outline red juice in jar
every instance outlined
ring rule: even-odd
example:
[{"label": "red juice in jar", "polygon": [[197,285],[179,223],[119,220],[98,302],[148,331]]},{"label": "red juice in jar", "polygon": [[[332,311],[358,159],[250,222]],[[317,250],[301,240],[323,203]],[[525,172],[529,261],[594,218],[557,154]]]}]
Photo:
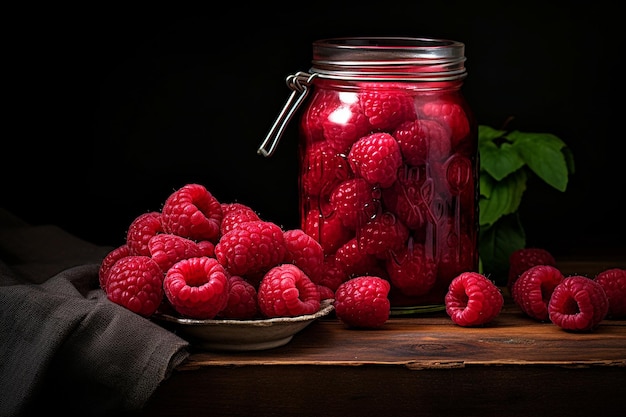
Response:
[{"label": "red juice in jar", "polygon": [[300,160],[299,187],[301,228],[320,242],[325,252],[325,269],[314,280],[335,290],[340,283],[357,276],[372,275],[388,279],[391,284],[390,300],[393,311],[417,311],[422,307],[442,305],[451,280],[463,271],[478,271],[478,159],[477,126],[470,109],[460,90],[466,75],[464,45],[457,41],[423,38],[338,38],[314,41],[312,66],[309,72],[296,74],[294,91],[302,91],[309,99],[300,116],[299,156]]}]

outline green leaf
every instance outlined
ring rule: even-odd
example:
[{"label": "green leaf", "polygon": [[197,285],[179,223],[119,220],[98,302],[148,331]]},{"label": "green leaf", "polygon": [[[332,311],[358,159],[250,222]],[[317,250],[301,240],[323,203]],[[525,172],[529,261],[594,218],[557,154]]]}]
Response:
[{"label": "green leaf", "polygon": [[560,191],[565,191],[568,181],[569,170],[565,158],[564,153],[561,151],[565,146],[564,142],[554,135],[541,133],[524,133],[517,131],[510,133],[507,137],[512,140],[512,146],[517,154],[521,156],[530,169],[549,185]]},{"label": "green leaf", "polygon": [[507,132],[503,130],[498,130],[486,125],[478,125],[478,136],[479,142],[492,142],[497,139],[505,135]]},{"label": "green leaf", "polygon": [[503,142],[499,145],[493,142],[484,141],[479,148],[480,156],[480,169],[486,171],[497,180],[501,180],[525,165],[525,161],[518,153],[517,149],[507,142]]},{"label": "green leaf", "polygon": [[479,223],[481,227],[492,225],[503,216],[514,213],[518,210],[523,194],[526,189],[527,175],[524,170],[519,170],[500,181],[496,181],[492,178],[486,175],[480,175],[479,179],[480,185],[479,210]]},{"label": "green leaf", "polygon": [[518,249],[524,248],[526,244],[526,236],[517,212],[506,216],[495,224],[489,227],[481,227],[479,234],[479,254],[483,273],[488,276],[499,285],[505,285],[508,278],[509,259],[512,252]]}]

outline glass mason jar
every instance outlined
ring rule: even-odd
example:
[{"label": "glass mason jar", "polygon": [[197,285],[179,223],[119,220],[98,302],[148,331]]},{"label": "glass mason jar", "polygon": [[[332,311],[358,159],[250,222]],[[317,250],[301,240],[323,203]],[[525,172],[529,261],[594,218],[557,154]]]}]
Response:
[{"label": "glass mason jar", "polygon": [[312,279],[335,290],[340,283],[357,276],[370,275],[382,277],[391,283],[390,300],[393,313],[441,308],[451,280],[462,271],[478,271],[478,159],[477,124],[460,90],[466,76],[464,43],[443,39],[386,37],[382,38],[328,38],[314,42],[312,65],[309,72],[300,72],[287,78],[292,94],[258,153],[270,156],[286,125],[307,96],[309,101],[301,108],[299,130],[299,200],[301,228],[320,243],[325,252],[325,265],[319,276]]}]

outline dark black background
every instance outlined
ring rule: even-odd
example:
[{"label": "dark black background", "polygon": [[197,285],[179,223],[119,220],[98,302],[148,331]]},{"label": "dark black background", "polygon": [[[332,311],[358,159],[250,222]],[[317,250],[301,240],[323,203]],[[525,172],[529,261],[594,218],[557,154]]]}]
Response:
[{"label": "dark black background", "polygon": [[263,6],[223,5],[219,9],[172,10],[168,4],[162,9],[131,10],[127,8],[27,10],[12,16],[13,28],[3,56],[6,122],[2,140],[1,205],[33,224],[53,223],[91,242],[109,245],[121,244],[130,221],[143,212],[160,209],[168,194],[190,181],[204,184],[221,202],[239,201],[250,205],[266,218],[289,228],[298,226],[296,124],[291,123],[275,155],[267,159],[255,153],[288,96],[285,77],[310,66],[312,40],[337,36],[424,36],[454,39],[466,43],[468,76],[463,90],[480,123],[500,128],[510,117],[509,127],[524,131],[553,133],[566,142],[573,152],[577,168],[564,194],[536,180],[530,182],[520,210],[529,246],[543,246],[558,255],[570,255],[582,247],[600,251],[624,247],[626,228],[624,204],[626,181],[624,150],[623,73],[624,36],[617,8],[598,2],[521,3],[499,2],[416,2],[359,3],[313,2],[299,6]]}]

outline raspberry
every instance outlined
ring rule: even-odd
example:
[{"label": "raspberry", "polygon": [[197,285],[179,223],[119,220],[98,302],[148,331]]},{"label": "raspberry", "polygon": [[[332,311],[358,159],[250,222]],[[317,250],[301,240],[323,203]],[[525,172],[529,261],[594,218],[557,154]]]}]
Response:
[{"label": "raspberry", "polygon": [[302,129],[309,137],[311,142],[321,141],[324,139],[323,134],[323,123],[328,119],[328,115],[340,105],[339,97],[334,91],[318,90],[318,94],[314,94],[308,107],[301,120]]},{"label": "raspberry", "polygon": [[166,298],[174,309],[180,314],[189,318],[202,319],[212,319],[223,309],[227,306],[229,294],[229,276],[225,269],[215,258],[205,257],[197,257],[182,260],[173,265],[167,272],[163,281],[163,286]]},{"label": "raspberry", "polygon": [[521,309],[525,314],[539,321],[549,321],[548,305],[555,287],[562,282],[564,278],[563,274],[555,267],[548,265],[536,265],[522,273],[513,285],[512,292],[513,300]]},{"label": "raspberry", "polygon": [[338,152],[345,154],[356,140],[371,131],[372,127],[359,104],[355,93],[346,93],[341,94],[342,104],[331,112],[323,123],[324,138],[329,145]]},{"label": "raspberry", "polygon": [[319,310],[321,301],[319,291],[316,284],[311,281],[301,269],[292,264],[283,264],[274,267],[265,274],[259,285],[258,292],[258,297],[259,309],[264,316],[269,318],[276,317],[292,317],[302,315],[313,314]]},{"label": "raspberry", "polygon": [[380,258],[385,258],[389,251],[400,251],[405,245],[409,235],[409,230],[395,215],[389,212],[385,212],[378,215],[357,230],[359,249],[368,254],[374,255]]},{"label": "raspberry", "polygon": [[379,277],[373,276],[365,275],[353,278],[341,284],[335,292],[335,299],[334,303],[335,313],[338,319],[348,326],[356,328],[376,328],[381,326],[386,323],[389,318],[390,312],[390,303],[388,296],[390,289],[390,285],[388,281]]},{"label": "raspberry", "polygon": [[333,299],[334,299],[334,291],[330,288],[324,285],[318,284],[316,284],[319,292],[320,294],[320,300]]},{"label": "raspberry", "polygon": [[556,266],[556,261],[552,254],[543,248],[523,248],[513,251],[509,258],[509,269],[507,286],[510,293],[512,293],[512,288],[515,282],[521,274],[530,268],[537,265],[545,265]]},{"label": "raspberry", "polygon": [[220,235],[220,230],[223,214],[221,203],[201,184],[187,184],[170,195],[166,200],[161,211],[163,228],[165,232],[174,234],[194,240],[206,240],[216,243]]},{"label": "raspberry", "polygon": [[99,270],[99,284],[102,289],[106,291],[106,284],[111,267],[120,259],[130,255],[130,248],[126,243],[116,248],[111,251],[106,255],[101,263]]},{"label": "raspberry", "polygon": [[350,171],[348,163],[344,156],[340,154],[326,142],[315,142],[306,150],[303,163],[303,171],[301,176],[302,182],[302,188],[305,194],[311,196],[327,195],[335,185],[348,178]]},{"label": "raspberry", "polygon": [[248,221],[254,221],[261,220],[258,214],[250,207],[241,203],[223,203],[221,204],[223,216],[220,228],[220,235],[227,233],[239,224]]},{"label": "raspberry", "polygon": [[272,222],[258,220],[246,222],[241,224],[221,237],[215,248],[215,254],[218,261],[233,275],[240,275],[253,274],[267,270],[283,262],[286,252],[283,231],[279,226]]},{"label": "raspberry", "polygon": [[202,252],[202,256],[215,257],[215,245],[214,243],[209,241],[204,240],[197,242],[197,243]]},{"label": "raspberry", "polygon": [[150,255],[159,265],[164,274],[167,272],[170,267],[180,260],[195,257],[203,256],[203,250],[196,242],[183,237],[167,233],[162,233],[152,237],[148,243]]},{"label": "raspberry", "polygon": [[337,250],[334,256],[334,260],[341,268],[348,277],[353,277],[361,275],[376,275],[373,273],[377,272],[378,264],[378,259],[373,255],[367,253],[359,248],[358,238],[354,237]]},{"label": "raspberry", "polygon": [[382,194],[385,205],[389,211],[395,213],[402,222],[410,229],[419,229],[427,222],[434,189],[432,179],[426,177],[425,167],[410,167],[404,164],[398,171],[398,180],[389,188],[383,190]]},{"label": "raspberry", "polygon": [[406,164],[415,166],[424,164],[432,160],[440,161],[447,157],[450,153],[450,136],[449,129],[435,120],[422,119],[404,122],[394,131],[393,135],[398,142]]},{"label": "raspberry", "polygon": [[158,212],[148,212],[140,215],[132,221],[127,232],[126,243],[129,247],[131,255],[137,255],[150,256],[150,253],[148,245],[149,240],[155,235],[164,231],[161,221],[161,214]]},{"label": "raspberry", "polygon": [[595,281],[599,283],[603,288],[609,301],[609,309],[607,314],[607,318],[616,319],[626,318],[626,269],[615,268],[611,268],[598,273],[595,278]]},{"label": "raspberry", "polygon": [[391,282],[396,287],[404,294],[408,296],[419,296],[428,293],[435,284],[437,277],[437,265],[432,258],[426,256],[425,250],[423,244],[412,243],[391,256],[386,260],[387,271]]},{"label": "raspberry", "polygon": [[421,112],[429,118],[439,121],[450,128],[451,136],[451,147],[454,148],[465,137],[470,133],[470,127],[468,118],[460,104],[444,99],[437,100],[425,103],[421,109]]},{"label": "raspberry", "polygon": [[149,317],[157,310],[163,299],[163,274],[158,264],[148,256],[138,255],[122,257],[112,266],[109,272],[105,291],[109,300],[145,317]]},{"label": "raspberry", "polygon": [[257,292],[254,286],[240,276],[234,275],[229,278],[229,288],[228,299],[226,307],[219,312],[217,316],[227,319],[250,319],[256,317],[259,311],[257,297]]},{"label": "raspberry", "polygon": [[348,155],[348,162],[353,172],[362,177],[372,185],[378,185],[383,188],[391,186],[396,180],[398,168],[402,165],[402,156],[399,144],[393,136],[387,133],[379,132],[361,138],[354,143]]},{"label": "raspberry", "polygon": [[318,209],[311,209],[305,215],[303,231],[319,242],[323,248],[326,255],[332,254],[353,236],[352,232],[342,224],[340,217],[335,212],[326,218]]},{"label": "raspberry", "polygon": [[449,286],[449,289],[445,296],[445,304],[446,312],[455,324],[464,327],[470,327],[483,325],[489,323],[499,315],[504,303],[504,298],[498,287],[490,280],[482,274],[475,272],[463,272],[452,280]]},{"label": "raspberry", "polygon": [[316,284],[319,280],[322,269],[322,265],[324,261],[324,252],[322,246],[312,237],[300,229],[293,229],[284,232],[284,236],[286,251],[284,262],[293,264],[297,266]]},{"label": "raspberry", "polygon": [[548,304],[549,318],[556,325],[565,330],[576,332],[586,332],[594,330],[607,315],[609,307],[609,301],[607,296],[601,285],[593,279],[583,276],[575,275],[567,277],[560,283],[555,288]]},{"label": "raspberry", "polygon": [[363,111],[368,118],[369,122],[374,129],[378,130],[391,132],[401,123],[408,120],[413,120],[416,116],[412,97],[403,93],[392,91],[372,90],[377,87],[374,83],[366,87],[371,89],[360,93],[360,101]]},{"label": "raspberry", "polygon": [[323,286],[330,288],[333,292],[348,278],[347,274],[338,262],[332,257],[327,257],[322,265],[322,269],[319,280],[317,283],[318,285]]},{"label": "raspberry", "polygon": [[369,215],[377,213],[379,204],[376,200],[376,189],[362,178],[352,178],[344,181],[335,187],[330,195],[330,203],[343,225],[352,230],[356,229],[358,225],[366,221]]}]

